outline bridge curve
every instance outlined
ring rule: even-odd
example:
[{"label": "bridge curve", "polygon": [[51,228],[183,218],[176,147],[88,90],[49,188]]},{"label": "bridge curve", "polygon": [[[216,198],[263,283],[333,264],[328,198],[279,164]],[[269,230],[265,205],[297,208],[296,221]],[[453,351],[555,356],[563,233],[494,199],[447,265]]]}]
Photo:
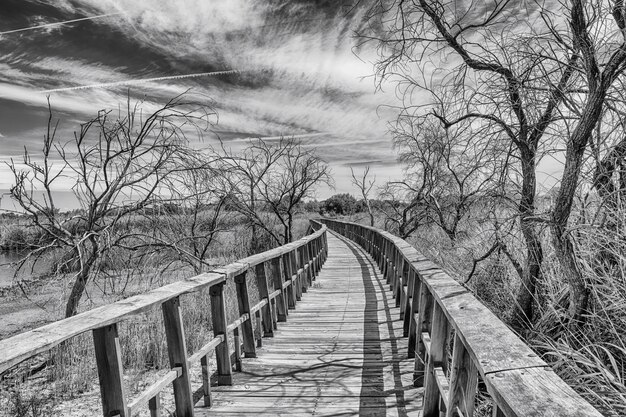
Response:
[{"label": "bridge curve", "polygon": [[328,234],[328,256],[319,274],[295,310],[290,312],[286,323],[281,323],[272,338],[264,339],[257,358],[243,360],[242,371],[235,374],[232,386],[219,386],[214,389],[212,408],[196,408],[196,416],[266,415],[271,416],[399,416],[416,415],[421,408],[422,389],[413,386],[414,361],[407,356],[407,339],[403,337],[403,324],[399,317],[400,312],[378,267],[371,257],[355,243],[339,235]]}]

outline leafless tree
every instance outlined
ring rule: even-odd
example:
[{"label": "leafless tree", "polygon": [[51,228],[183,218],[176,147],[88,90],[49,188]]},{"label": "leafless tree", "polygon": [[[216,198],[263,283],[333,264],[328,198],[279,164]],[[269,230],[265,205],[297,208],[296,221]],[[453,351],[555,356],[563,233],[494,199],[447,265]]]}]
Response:
[{"label": "leafless tree", "polygon": [[[228,173],[227,178],[231,199],[229,204],[245,218],[252,233],[250,252],[255,253],[262,249],[258,231],[263,230],[276,246],[293,240],[293,221],[297,209],[304,199],[311,196],[316,186],[324,182],[329,183],[330,179],[327,165],[316,155],[314,150],[307,150],[293,140],[282,138],[275,142],[269,142],[261,139],[251,140],[246,148],[239,152],[226,148],[224,143],[217,153],[221,161],[222,171]],[[282,232],[275,231],[276,222],[282,227]]]},{"label": "leafless tree", "polygon": [[[580,57],[586,90],[582,97],[574,126],[567,138],[564,169],[551,217],[552,240],[563,271],[569,282],[570,290],[570,298],[569,311],[571,320],[577,324],[584,322],[584,317],[588,309],[590,291],[579,268],[572,239],[568,230],[568,223],[583,167],[583,160],[596,127],[602,116],[606,101],[618,78],[623,74],[626,64],[626,10],[623,0],[608,2],[595,1],[571,0],[570,5],[568,37],[561,36],[562,43]],[[610,12],[613,17],[613,22],[605,18]],[[602,169],[610,168],[610,164],[604,164]],[[614,42],[616,31],[619,40]],[[615,152],[620,153],[618,145]],[[600,180],[598,183],[608,184]]]},{"label": "leafless tree", "polygon": [[282,156],[270,170],[270,174],[262,178],[259,189],[262,201],[276,217],[282,226],[283,230],[281,234],[283,244],[293,241],[293,231],[294,217],[306,197],[312,197],[315,187],[323,183],[330,185],[331,181],[328,165],[320,158],[316,154],[314,150],[304,148],[297,142],[283,139],[276,144],[270,144],[263,142],[255,145],[261,152],[268,153],[267,147],[276,147],[284,149]]},{"label": "leafless tree", "polygon": [[432,222],[440,227],[452,242],[456,241],[460,223],[479,202],[495,197],[500,186],[499,181],[505,161],[506,150],[500,149],[489,137],[466,126],[456,126],[445,129],[430,118],[408,118],[400,117],[393,131],[395,143],[400,150],[400,159],[407,166],[404,183],[413,182],[411,189],[416,191],[409,200],[421,201],[420,205]]},{"label": "leafless tree", "polygon": [[220,233],[226,231],[227,216],[224,210],[229,200],[229,195],[225,173],[219,170],[217,161],[211,159],[210,153],[196,150],[188,150],[185,155],[181,155],[179,162],[181,170],[172,173],[163,182],[164,191],[158,196],[159,200],[153,210],[145,211],[141,217],[147,226],[144,231],[136,232],[136,241],[128,245],[125,249],[135,252],[140,252],[140,259],[151,258],[151,263],[165,269],[173,265],[177,266],[184,265],[190,266],[197,275],[213,265],[208,257],[211,248],[218,239]]},{"label": "leafless tree", "polygon": [[362,199],[366,207],[370,220],[370,226],[374,226],[375,218],[370,200],[370,194],[374,188],[376,179],[375,176],[371,179],[367,178],[370,172],[370,167],[366,166],[363,172],[362,176],[357,177],[355,173],[353,168],[351,167],[352,184],[356,186],[359,190],[361,194]]},{"label": "leafless tree", "polygon": [[[93,278],[102,260],[114,249],[126,245],[133,236],[126,226],[130,216],[140,213],[159,201],[165,178],[181,170],[180,158],[187,150],[187,133],[192,132],[199,133],[208,126],[212,114],[204,104],[188,101],[185,95],[176,97],[154,111],[144,114],[141,103],[131,104],[129,99],[127,107],[116,115],[111,111],[100,111],[97,116],[80,126],[73,139],[64,143],[56,135],[58,122],[54,123],[51,109],[41,155],[25,150],[22,164],[13,161],[9,164],[15,183],[11,189],[11,196],[30,217],[34,226],[43,236],[42,242],[25,257],[18,267],[22,268],[30,262],[36,262],[47,253],[56,251],[64,261],[60,268],[74,271],[74,281],[65,309],[65,316],[75,315],[89,280]],[[81,208],[68,217],[59,212],[53,190],[62,181],[69,182]],[[37,198],[37,192],[43,192],[43,199]]]},{"label": "leafless tree", "polygon": [[[495,0],[479,4],[440,0],[436,1],[419,0],[414,2],[378,2],[371,10],[372,32],[362,34],[362,40],[377,42],[380,54],[377,71],[380,78],[396,80],[405,102],[401,115],[430,114],[438,118],[445,129],[462,124],[479,125],[487,135],[509,140],[512,158],[510,163],[519,166],[521,181],[516,203],[526,250],[524,272],[517,299],[518,309],[516,324],[522,328],[533,320],[533,303],[541,276],[543,251],[536,225],[536,166],[545,142],[547,130],[559,115],[557,111],[576,72],[579,54],[575,51],[554,47],[558,42],[551,38],[551,26],[538,19],[524,21],[520,18],[528,4],[505,0]],[[441,107],[436,93],[431,95],[431,102],[423,106],[414,105],[415,94],[436,92],[439,86],[446,86],[452,91],[446,97],[452,101]],[[537,3],[536,10],[529,11],[541,17],[541,4]]]}]

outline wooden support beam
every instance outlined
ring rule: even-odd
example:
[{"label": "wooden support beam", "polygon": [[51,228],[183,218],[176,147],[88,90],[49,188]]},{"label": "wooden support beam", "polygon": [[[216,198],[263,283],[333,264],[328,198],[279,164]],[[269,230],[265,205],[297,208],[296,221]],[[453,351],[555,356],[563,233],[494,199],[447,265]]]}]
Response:
[{"label": "wooden support beam", "polygon": [[293,282],[296,299],[296,301],[300,301],[302,296],[302,288],[301,279],[302,281],[300,270],[301,267],[300,248],[296,248],[290,254],[291,260],[291,264],[293,268],[293,274],[295,275],[294,284]]},{"label": "wooden support beam", "polygon": [[293,266],[291,260],[291,252],[288,252],[282,255],[283,270],[284,276],[284,281],[290,283],[286,289],[286,296],[288,307],[288,309],[295,309],[296,305],[295,286],[292,278],[293,276]]},{"label": "wooden support beam", "polygon": [[407,317],[409,321],[408,332],[408,357],[414,359],[417,346],[417,341],[419,333],[418,330],[421,331],[419,323],[416,316],[419,314],[419,310],[421,299],[421,295],[422,283],[421,279],[418,279],[418,273],[412,268],[411,268],[413,280],[412,295],[409,314],[405,316],[405,324]]},{"label": "wooden support beam", "polygon": [[446,413],[446,417],[457,417],[456,409],[458,406],[464,417],[472,417],[474,409],[474,403],[478,382],[478,371],[472,360],[461,339],[458,335],[455,335],[451,367],[449,400],[447,401],[449,405]]},{"label": "wooden support beam", "polygon": [[240,316],[247,314],[249,315],[249,319],[245,321],[241,324],[245,357],[248,358],[253,358],[257,356],[256,351],[254,333],[252,322],[252,317],[250,309],[250,304],[248,287],[246,279],[246,273],[238,275],[233,279],[235,280],[239,312]]},{"label": "wooden support beam", "polygon": [[236,371],[241,372],[242,370],[242,363],[241,344],[241,340],[239,328],[240,327],[236,327],[233,331],[234,354],[234,367]]},{"label": "wooden support beam", "polygon": [[181,374],[173,381],[176,415],[182,417],[190,417],[194,415],[194,407],[189,372],[189,368],[185,338],[180,301],[179,296],[162,303],[162,308],[170,365],[172,369],[178,367],[182,369]]},{"label": "wooden support beam", "polygon": [[103,412],[104,417],[117,415],[124,417],[128,416],[127,401],[127,397],[123,380],[123,367],[121,359],[121,350],[118,333],[117,324],[112,324],[101,328],[94,329],[92,333],[95,351],[95,355],[98,372]]},{"label": "wooden support beam", "polygon": [[214,285],[210,288],[211,304],[211,308],[214,337],[222,336],[223,340],[215,348],[217,371],[217,379],[219,385],[232,385],[232,366],[229,349],[227,329],[227,324],[226,309],[224,295],[224,283]]},{"label": "wooden support beam", "polygon": [[211,376],[209,362],[209,355],[205,355],[201,357],[202,382],[203,396],[203,402],[205,407],[211,407],[212,405],[211,387],[210,376]]},{"label": "wooden support beam", "polygon": [[407,261],[407,275],[406,296],[403,303],[403,311],[401,315],[403,322],[403,337],[409,336],[409,330],[411,322],[410,314],[411,316],[412,305],[416,299],[414,296],[415,280],[415,271],[410,265]]},{"label": "wooden support beam", "polygon": [[283,286],[284,268],[281,255],[272,259],[269,264],[269,271],[270,281],[274,285],[270,286],[275,290],[280,290],[280,294],[275,298],[276,314],[277,322],[287,322],[287,306],[284,287]]},{"label": "wooden support beam", "polygon": [[400,307],[399,318],[403,321],[406,305],[407,296],[406,289],[408,282],[408,263],[401,254],[399,254],[398,263],[399,264],[398,271],[398,280],[396,284],[396,307]]},{"label": "wooden support beam", "polygon": [[306,293],[308,288],[308,270],[307,266],[308,260],[308,253],[306,245],[304,245],[298,248],[300,268],[302,272],[299,277],[300,284],[302,293]]},{"label": "wooden support beam", "polygon": [[274,327],[273,323],[274,321],[272,309],[272,303],[269,297],[269,290],[267,274],[266,273],[265,262],[257,264],[255,269],[259,294],[260,299],[265,299],[268,301],[266,305],[262,307],[261,311],[263,330],[263,337],[274,337]]},{"label": "wooden support beam", "polygon": [[440,407],[440,394],[437,383],[435,372],[435,368],[440,367],[445,371],[447,367],[446,352],[446,345],[448,333],[448,322],[442,309],[437,303],[433,303],[433,309],[430,336],[431,334],[431,343],[428,361],[426,365],[425,380],[425,386],[423,404],[423,417],[439,417]]},{"label": "wooden support beam", "polygon": [[150,399],[148,404],[151,417],[161,417],[161,412],[162,408],[160,398],[160,394],[157,394],[157,395]]},{"label": "wooden support beam", "polygon": [[424,386],[424,380],[426,353],[425,346],[421,336],[422,333],[430,331],[431,316],[433,303],[433,299],[425,283],[423,281],[420,286],[420,297],[416,332],[419,337],[417,339],[417,344],[415,357],[414,386],[419,387]]}]

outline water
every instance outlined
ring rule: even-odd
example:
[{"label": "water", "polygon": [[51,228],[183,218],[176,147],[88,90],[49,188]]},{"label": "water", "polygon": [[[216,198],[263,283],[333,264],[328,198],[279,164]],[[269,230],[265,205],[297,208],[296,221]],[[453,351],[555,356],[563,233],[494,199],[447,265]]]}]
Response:
[{"label": "water", "polygon": [[[15,272],[15,266],[10,264],[19,260],[24,254],[18,251],[0,251],[0,287],[7,287],[13,285],[15,282],[14,274]],[[18,277],[22,279],[24,274],[20,274]],[[30,274],[30,271],[26,272]]]}]

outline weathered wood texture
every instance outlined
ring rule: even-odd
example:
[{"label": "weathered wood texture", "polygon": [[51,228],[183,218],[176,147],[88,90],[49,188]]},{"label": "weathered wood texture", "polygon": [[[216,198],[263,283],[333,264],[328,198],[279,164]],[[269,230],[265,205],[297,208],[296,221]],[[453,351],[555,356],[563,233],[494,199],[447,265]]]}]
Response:
[{"label": "weathered wood texture", "polygon": [[393,416],[417,415],[421,407],[421,388],[413,388],[413,360],[406,357],[407,339],[403,337],[403,321],[399,319],[400,308],[395,307],[395,302],[375,262],[358,246],[349,240],[329,235],[328,240],[330,246],[327,260],[302,301],[290,313],[286,324],[281,322],[272,339],[266,339],[254,359],[244,359],[243,373],[233,373],[233,386],[213,386],[213,406],[209,409],[197,407],[195,416],[265,415],[270,416],[326,416],[330,415]]},{"label": "weathered wood texture", "polygon": [[[408,313],[413,316],[404,321],[403,329],[409,338],[408,356],[415,356],[414,386],[425,385],[424,416],[455,415],[459,409],[465,416],[472,415],[478,375],[482,378],[493,400],[497,415],[514,416],[586,416],[601,417],[600,413],[584,400],[552,371],[543,360],[488,309],[462,286],[400,238],[374,228],[357,224],[324,219],[324,223],[331,229],[353,240],[366,248],[382,269],[385,280],[395,295],[397,305],[402,305],[400,315]],[[446,347],[453,333],[454,352],[450,353]],[[452,363],[452,370],[447,370],[450,359]],[[446,410],[448,404],[452,409]]]}]

